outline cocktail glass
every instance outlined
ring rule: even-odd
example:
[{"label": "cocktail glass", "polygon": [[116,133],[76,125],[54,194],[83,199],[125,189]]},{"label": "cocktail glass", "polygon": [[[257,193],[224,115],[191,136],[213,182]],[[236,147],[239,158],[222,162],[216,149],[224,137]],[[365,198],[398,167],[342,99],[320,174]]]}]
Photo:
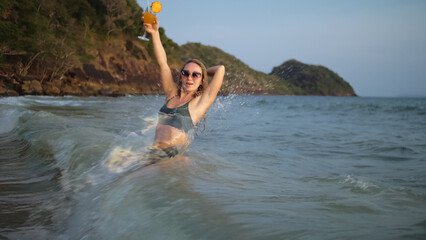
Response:
[{"label": "cocktail glass", "polygon": [[[147,7],[144,13],[143,14],[143,19],[144,23],[149,24],[153,24],[155,20],[155,14],[151,12],[149,4],[149,0],[147,2]],[[138,36],[138,38],[142,40],[149,41],[149,40],[146,36],[146,32],[144,29],[144,33],[143,36]]]}]

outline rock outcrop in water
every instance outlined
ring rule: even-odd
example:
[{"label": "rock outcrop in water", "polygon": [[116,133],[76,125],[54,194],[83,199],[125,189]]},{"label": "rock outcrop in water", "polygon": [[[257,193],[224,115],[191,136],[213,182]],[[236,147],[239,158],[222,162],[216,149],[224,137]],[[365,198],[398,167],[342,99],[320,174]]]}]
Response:
[{"label": "rock outcrop in water", "polygon": [[279,66],[273,68],[272,72],[269,74],[278,76],[284,80],[290,82],[304,91],[306,95],[333,96],[356,96],[355,92],[348,82],[347,82],[337,74],[323,66],[310,65],[302,63],[293,59],[285,62]]},{"label": "rock outcrop in water", "polygon": [[[92,1],[78,0],[58,1],[60,0],[42,1],[22,0],[18,3],[14,0],[5,0],[0,3],[0,40],[0,96],[39,95],[114,96],[163,93],[160,85],[159,72],[152,50],[152,43],[140,40],[136,37],[142,32],[140,19],[142,10],[135,0],[121,1],[96,0]],[[291,61],[273,69],[273,74],[267,74],[254,70],[235,57],[217,48],[196,43],[190,43],[180,46],[167,37],[164,29],[160,28],[161,37],[176,81],[179,66],[189,58],[198,58],[210,66],[214,64],[224,64],[228,70],[221,94],[264,94],[287,95],[323,95],[356,96],[349,84],[335,74],[323,67],[317,67],[303,64],[296,61]],[[290,62],[292,71],[287,71]]]}]

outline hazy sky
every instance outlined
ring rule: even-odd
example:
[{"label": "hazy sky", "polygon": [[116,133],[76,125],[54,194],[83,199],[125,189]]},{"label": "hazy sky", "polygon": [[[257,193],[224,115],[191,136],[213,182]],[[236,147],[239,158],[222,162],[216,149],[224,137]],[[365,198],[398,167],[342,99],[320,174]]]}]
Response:
[{"label": "hazy sky", "polygon": [[[180,1],[174,0],[161,0],[164,9],[158,14],[160,25],[165,28],[167,35],[180,45],[190,42],[199,42],[205,45],[215,46],[236,57],[256,70],[268,73],[276,66],[291,58],[305,63],[325,66],[337,73],[351,84],[357,94],[361,96],[375,96],[426,95],[426,0],[261,0],[217,0],[213,1],[191,0]],[[137,0],[142,7],[146,6],[146,1]]]}]

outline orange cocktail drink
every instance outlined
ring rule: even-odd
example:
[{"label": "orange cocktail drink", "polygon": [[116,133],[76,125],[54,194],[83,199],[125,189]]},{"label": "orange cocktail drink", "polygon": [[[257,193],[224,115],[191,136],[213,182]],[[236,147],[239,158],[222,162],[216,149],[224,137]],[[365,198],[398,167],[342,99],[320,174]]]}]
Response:
[{"label": "orange cocktail drink", "polygon": [[143,19],[144,23],[149,24],[153,24],[155,20],[155,18],[156,16],[152,13],[148,11],[146,11],[145,13],[144,11]]},{"label": "orange cocktail drink", "polygon": [[[159,13],[161,11],[162,7],[161,3],[158,1],[153,2],[149,10],[149,0],[147,2],[147,6],[146,10],[143,14],[143,20],[144,24],[152,24],[154,23],[156,18],[155,13]],[[146,36],[146,32],[145,30],[143,36],[138,36],[138,38],[142,40],[149,41],[149,40]]]}]

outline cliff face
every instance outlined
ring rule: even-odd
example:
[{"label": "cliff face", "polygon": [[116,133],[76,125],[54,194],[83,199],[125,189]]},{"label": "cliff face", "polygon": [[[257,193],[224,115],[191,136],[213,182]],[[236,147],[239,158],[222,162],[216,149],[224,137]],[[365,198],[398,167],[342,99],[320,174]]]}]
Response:
[{"label": "cliff face", "polygon": [[87,96],[122,96],[126,94],[154,94],[161,93],[159,74],[158,67],[152,61],[149,55],[142,46],[138,46],[138,42],[135,40],[135,47],[139,49],[144,57],[139,59],[131,54],[126,48],[124,42],[115,40],[107,42],[104,47],[98,49],[93,53],[96,57],[91,61],[86,63],[80,62],[65,72],[60,78],[54,79],[43,79],[42,76],[35,74],[21,75],[14,73],[3,73],[0,77],[0,95],[7,96],[30,95],[48,95],[59,96],[64,95]]},{"label": "cliff face", "polygon": [[293,59],[285,62],[279,66],[273,68],[271,75],[275,75],[283,79],[283,81],[288,81],[300,88],[303,89],[303,95],[335,96],[356,96],[356,95],[352,87],[342,78],[337,74],[325,67],[305,64]]},{"label": "cliff face", "polygon": [[[95,50],[93,54],[97,57],[89,63],[81,63],[78,67],[73,69],[68,75],[68,79],[80,84],[80,86],[76,85],[74,87],[80,94],[87,95],[106,95],[141,94],[155,94],[161,92],[160,83],[160,77],[158,68],[142,45],[137,41],[127,41],[127,46],[131,43],[132,49],[127,48],[125,42],[120,40],[106,42],[104,47]],[[138,57],[132,54],[135,48],[140,53]]]}]

